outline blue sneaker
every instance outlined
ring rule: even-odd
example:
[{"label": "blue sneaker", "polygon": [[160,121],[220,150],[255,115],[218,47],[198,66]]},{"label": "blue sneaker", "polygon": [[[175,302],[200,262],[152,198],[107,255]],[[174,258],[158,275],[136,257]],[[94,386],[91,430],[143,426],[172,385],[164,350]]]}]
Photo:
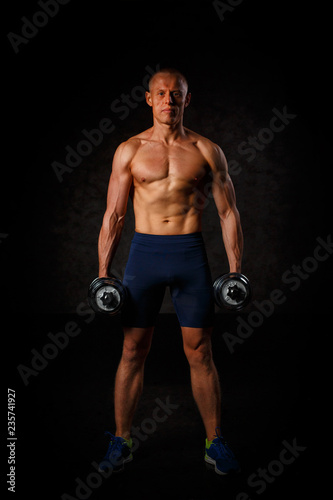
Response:
[{"label": "blue sneaker", "polygon": [[105,432],[105,435],[109,435],[111,437],[107,452],[103,460],[99,465],[100,472],[108,471],[111,468],[113,472],[118,472],[124,470],[124,464],[133,460],[133,456],[131,452],[132,444],[132,439],[127,440],[121,437],[117,437],[109,432]]},{"label": "blue sneaker", "polygon": [[216,428],[216,438],[211,441],[206,440],[205,461],[210,464],[215,465],[215,471],[217,474],[224,475],[236,471],[240,471],[240,466],[233,453],[222,436],[221,435],[220,428]]}]

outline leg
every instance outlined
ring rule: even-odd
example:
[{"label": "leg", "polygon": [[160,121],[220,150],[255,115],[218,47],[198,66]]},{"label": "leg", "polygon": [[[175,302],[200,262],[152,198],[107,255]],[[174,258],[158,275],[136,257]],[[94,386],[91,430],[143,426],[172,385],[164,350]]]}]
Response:
[{"label": "leg", "polygon": [[215,434],[215,429],[220,426],[221,397],[220,386],[217,371],[212,357],[211,338],[212,328],[200,328],[182,327],[184,351],[190,366],[191,380],[193,395],[204,423],[207,439],[212,440]]},{"label": "leg", "polygon": [[124,328],[124,329],[124,339],[122,355],[118,368],[115,381],[115,394],[114,398],[115,404],[116,436],[120,436],[126,439],[130,439],[130,431],[135,410],[139,399],[141,395],[143,386],[144,364],[150,349],[154,327],[142,328]]}]

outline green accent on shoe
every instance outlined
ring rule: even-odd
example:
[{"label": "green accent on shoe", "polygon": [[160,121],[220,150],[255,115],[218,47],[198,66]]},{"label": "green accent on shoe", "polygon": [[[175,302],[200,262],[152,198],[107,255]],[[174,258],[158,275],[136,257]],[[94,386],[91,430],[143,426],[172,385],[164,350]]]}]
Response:
[{"label": "green accent on shoe", "polygon": [[115,436],[109,432],[104,433],[110,436],[110,440],[107,452],[103,460],[99,465],[99,471],[106,471],[111,468],[113,472],[118,472],[124,469],[124,464],[125,464],[133,459],[133,456],[131,452],[132,444],[132,440],[131,438],[127,440],[119,436]]},{"label": "green accent on shoe", "polygon": [[221,435],[220,428],[216,428],[216,438],[212,441],[208,441],[206,438],[205,461],[208,463],[215,466],[215,471],[217,474],[224,475],[230,472],[240,470],[240,466],[233,453],[222,436]]},{"label": "green accent on shoe", "polygon": [[125,439],[126,443],[129,448],[132,448],[133,444],[132,438],[128,439],[130,440]]},{"label": "green accent on shoe", "polygon": [[209,449],[211,445],[213,442],[213,440],[209,441],[206,437],[205,446],[206,447],[204,448]]}]

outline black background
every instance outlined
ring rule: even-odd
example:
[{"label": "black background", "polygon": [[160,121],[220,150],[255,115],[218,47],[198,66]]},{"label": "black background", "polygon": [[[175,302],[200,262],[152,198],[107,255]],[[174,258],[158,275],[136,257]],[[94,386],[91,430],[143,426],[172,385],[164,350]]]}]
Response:
[{"label": "black background", "polygon": [[[3,299],[2,320],[7,386],[17,391],[17,497],[60,498],[65,491],[75,497],[75,477],[85,478],[91,471],[91,463],[102,456],[105,445],[102,435],[105,428],[113,432],[112,383],[121,349],[121,334],[118,321],[79,315],[77,307],[85,301],[87,285],[97,273],[97,242],[114,151],[119,143],[151,125],[151,111],[141,100],[124,121],[110,109],[110,104],[142,83],[147,67],[175,66],[187,75],[193,100],[185,116],[185,125],[219,143],[230,161],[238,162],[242,173],[233,176],[245,239],[244,270],[252,282],[256,301],[268,301],[272,290],[279,289],[287,299],[231,353],[222,334],[226,332],[236,334],[238,314],[218,313],[214,337],[214,355],[224,388],[224,431],[243,465],[242,475],[226,483],[204,469],[202,458],[203,428],[190,394],[187,364],[182,353],[179,328],[167,295],[164,302],[146,372],[146,387],[137,416],[137,425],[152,412],[158,395],[184,406],[140,447],[131,475],[113,478],[91,493],[91,498],[107,498],[113,494],[133,499],[139,492],[149,498],[169,497],[195,499],[235,498],[244,490],[252,498],[279,498],[290,493],[302,495],[311,485],[318,496],[325,483],[323,473],[312,471],[326,459],[314,446],[325,439],[327,347],[331,325],[329,284],[332,258],[322,263],[293,292],[281,275],[312,256],[319,236],[326,241],[330,232],[330,96],[327,9],[298,2],[269,2],[245,0],[221,20],[212,2],[80,2],[71,0],[26,44],[21,44],[16,55],[7,37],[8,32],[21,33],[24,15],[30,20],[40,8],[36,2],[17,2],[8,6],[3,31],[3,150],[0,243]],[[74,148],[83,139],[82,130],[97,128],[101,118],[111,118],[116,128],[70,173],[65,173],[60,183],[51,165],[55,161],[65,163],[66,145]],[[40,352],[49,341],[47,334],[63,331],[68,321],[75,321],[82,331],[25,386],[16,366],[31,366],[32,348]],[[246,483],[249,475],[278,458],[284,441],[294,439],[307,450],[259,495]],[[238,151],[239,144],[269,125],[274,109],[285,108],[296,117],[251,161]],[[213,275],[227,270],[215,208],[211,201],[205,210],[203,231]],[[130,205],[125,228],[113,269],[122,276],[134,225]],[[257,307],[252,303],[242,315],[245,322]]]}]

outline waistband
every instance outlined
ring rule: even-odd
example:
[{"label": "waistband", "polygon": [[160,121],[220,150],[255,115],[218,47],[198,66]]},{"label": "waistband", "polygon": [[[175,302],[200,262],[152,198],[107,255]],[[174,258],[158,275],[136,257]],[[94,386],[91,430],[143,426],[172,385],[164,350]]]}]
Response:
[{"label": "waistband", "polygon": [[180,245],[199,244],[203,244],[203,238],[201,232],[190,233],[186,234],[166,235],[162,235],[148,234],[135,232],[133,238],[132,243],[136,243],[146,245],[158,245],[162,246],[166,245],[170,246],[174,245],[178,246]]}]

